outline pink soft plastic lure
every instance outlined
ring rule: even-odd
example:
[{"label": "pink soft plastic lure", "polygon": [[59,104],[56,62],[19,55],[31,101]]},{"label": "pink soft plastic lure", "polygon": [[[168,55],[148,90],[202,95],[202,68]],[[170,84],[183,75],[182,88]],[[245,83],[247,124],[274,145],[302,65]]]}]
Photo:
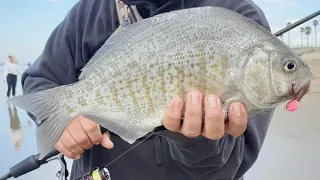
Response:
[{"label": "pink soft plastic lure", "polygon": [[294,99],[294,100],[289,101],[286,106],[286,110],[289,111],[296,111],[298,107],[299,102],[298,101]]}]

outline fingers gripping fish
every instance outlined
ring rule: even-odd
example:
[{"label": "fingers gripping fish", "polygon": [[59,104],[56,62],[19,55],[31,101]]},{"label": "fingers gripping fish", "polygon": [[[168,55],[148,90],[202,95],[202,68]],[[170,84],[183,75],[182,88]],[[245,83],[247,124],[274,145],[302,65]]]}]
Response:
[{"label": "fingers gripping fish", "polygon": [[66,127],[76,116],[83,115],[118,135],[126,141],[132,143],[162,124],[162,117],[171,98],[178,96],[183,98],[187,92],[193,89],[198,89],[203,95],[210,94],[217,94],[221,99],[226,113],[230,103],[237,101],[244,102],[249,117],[274,107],[283,102],[294,99],[300,101],[309,88],[312,75],[308,66],[290,48],[264,28],[255,22],[235,12],[220,7],[200,7],[169,12],[146,19],[130,25],[117,34],[112,35],[96,53],[82,71],[77,83],[14,97],[8,101],[34,115],[40,124],[37,130],[38,149],[41,159],[52,149]]}]

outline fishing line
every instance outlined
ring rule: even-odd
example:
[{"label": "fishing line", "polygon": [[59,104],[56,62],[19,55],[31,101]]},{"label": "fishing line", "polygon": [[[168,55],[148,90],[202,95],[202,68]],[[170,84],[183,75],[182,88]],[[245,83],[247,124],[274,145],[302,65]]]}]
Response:
[{"label": "fishing line", "polygon": [[131,151],[139,145],[148,139],[155,134],[152,133],[150,134],[138,143],[134,145],[134,146],[130,148],[119,156],[113,160],[105,166],[104,167],[100,167],[96,168],[89,173],[86,174],[80,178],[73,180],[111,180],[111,178],[110,174],[111,174],[107,168],[109,166],[116,161],[122,157],[126,154]]},{"label": "fishing line", "polygon": [[129,152],[142,143],[152,136],[153,134],[152,133],[150,134],[145,138],[141,141],[132,147],[122,154],[113,160],[105,166],[104,167],[106,168],[114,162]]}]

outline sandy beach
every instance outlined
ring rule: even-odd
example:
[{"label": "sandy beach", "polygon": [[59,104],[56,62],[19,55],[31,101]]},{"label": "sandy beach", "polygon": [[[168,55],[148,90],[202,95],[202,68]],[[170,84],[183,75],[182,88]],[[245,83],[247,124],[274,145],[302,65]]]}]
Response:
[{"label": "sandy beach", "polygon": [[[309,51],[303,55],[303,58],[310,66],[314,76],[309,94],[305,96],[296,112],[288,112],[284,109],[285,105],[284,103],[277,108],[269,128],[269,130],[260,155],[257,161],[245,176],[244,180],[320,180],[319,171],[320,157],[319,153],[320,147],[320,140],[317,139],[320,137],[320,119],[318,113],[320,109],[320,48],[313,51]],[[0,134],[2,146],[0,156],[0,176],[8,172],[10,167],[32,154],[37,154],[35,132],[35,125],[23,110],[9,106],[6,102],[6,92],[7,86],[3,80],[3,73],[0,71],[0,114],[1,119]],[[60,165],[58,161],[54,161],[49,163],[30,173],[19,178],[21,180],[32,180],[37,179],[56,180],[56,172],[60,169]],[[17,95],[21,94],[21,85],[19,76],[17,90]],[[72,160],[66,159],[68,163],[68,169],[70,170]]]}]

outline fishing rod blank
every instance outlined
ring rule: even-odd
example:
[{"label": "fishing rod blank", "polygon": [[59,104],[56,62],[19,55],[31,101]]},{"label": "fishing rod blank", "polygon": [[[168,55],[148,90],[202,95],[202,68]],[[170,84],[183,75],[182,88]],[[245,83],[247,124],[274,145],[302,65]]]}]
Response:
[{"label": "fishing rod blank", "polygon": [[317,16],[320,15],[320,10],[317,11],[302,19],[286,27],[279,31],[274,34],[276,36],[280,36],[285,33],[298,26],[304,23]]}]

